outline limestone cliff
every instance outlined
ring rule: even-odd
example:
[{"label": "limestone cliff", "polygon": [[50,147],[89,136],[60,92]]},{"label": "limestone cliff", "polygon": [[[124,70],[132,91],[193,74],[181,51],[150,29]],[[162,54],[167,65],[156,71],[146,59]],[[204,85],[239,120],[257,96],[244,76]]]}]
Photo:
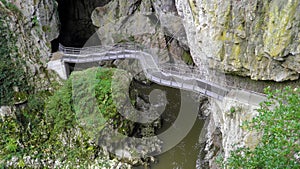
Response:
[{"label": "limestone cliff", "polygon": [[[92,20],[94,25],[99,28],[96,35],[102,45],[113,44],[123,42],[134,42],[142,45],[158,55],[161,62],[174,62],[183,60],[187,63],[192,64],[190,57],[185,31],[180,19],[177,13],[174,1],[153,1],[151,0],[135,1],[113,0],[103,6],[100,6],[95,9],[92,14]],[[90,40],[86,45],[93,45],[94,43]],[[92,38],[93,41],[96,38]]]},{"label": "limestone cliff", "polygon": [[3,18],[1,16],[1,22],[2,26],[10,32],[10,37],[15,37],[16,41],[12,42],[16,49],[17,54],[22,62],[24,62],[23,67],[25,71],[27,78],[26,80],[38,90],[42,90],[47,89],[50,85],[51,81],[56,80],[56,76],[48,74],[46,67],[46,62],[47,58],[51,55],[51,41],[58,36],[59,25],[59,21],[57,13],[57,5],[54,0],[37,1],[35,0],[10,0],[6,1],[0,1],[0,8],[1,14]]},{"label": "limestone cliff", "polygon": [[259,107],[257,106],[246,103],[242,103],[238,101],[226,97],[223,101],[214,100],[210,99],[209,112],[205,127],[203,130],[203,135],[199,137],[199,142],[204,145],[202,150],[199,155],[200,160],[197,168],[206,168],[208,167],[214,169],[219,167],[216,162],[217,158],[221,157],[225,159],[229,157],[231,151],[237,147],[246,145],[248,147],[253,148],[259,143],[260,134],[252,131],[252,132],[245,130],[241,127],[242,123],[246,121],[251,119],[259,113],[255,110]]},{"label": "limestone cliff", "polygon": [[[300,0],[290,0],[285,3],[279,0],[264,1],[230,0],[176,0],[172,1],[154,0],[127,0],[112,0],[106,4],[98,7],[92,12],[92,23],[99,28],[97,34],[101,44],[112,44],[127,41],[134,41],[148,46],[168,49],[167,53],[160,52],[161,60],[171,62],[175,59],[184,59],[185,50],[190,52],[194,62],[198,67],[203,66],[207,63],[208,67],[223,72],[222,77],[226,77],[224,73],[247,77],[256,80],[286,81],[299,79],[300,68],[300,36],[299,32],[300,16]],[[248,120],[257,114],[254,106],[227,99],[221,102],[211,99],[205,137],[201,142],[205,143],[203,167],[208,165],[212,168],[217,168],[214,162],[218,154],[223,154],[226,159],[233,148],[232,145],[237,143],[253,147],[258,141],[258,134],[245,132],[240,126],[244,120]],[[183,22],[168,17],[168,13],[183,18]],[[258,83],[252,87],[258,90],[257,86],[263,88],[266,84]],[[249,81],[243,80],[243,87],[250,85]],[[177,32],[183,24],[184,31]],[[171,58],[171,52],[179,57]],[[169,44],[169,41],[172,37],[176,39]],[[147,15],[137,15],[142,13]]]},{"label": "limestone cliff", "polygon": [[[299,79],[300,68],[300,36],[299,31],[300,27],[300,0],[294,0],[285,1],[275,0],[268,1],[228,0],[175,0],[178,13],[182,18],[186,33],[191,54],[196,65],[203,66],[205,62],[211,68],[225,73],[248,77],[254,80],[267,80],[278,81],[295,80]],[[206,144],[199,156],[203,158],[198,165],[198,168],[219,168],[214,161],[219,154],[227,158],[234,144],[243,145],[253,147],[258,143],[259,134],[246,132],[240,127],[243,121],[248,120],[258,114],[254,106],[226,99],[222,102],[216,101],[211,99],[209,107],[210,112],[204,133],[200,139],[201,143]]]},{"label": "limestone cliff", "polygon": [[[184,20],[184,24],[192,57],[196,65],[203,65],[202,62],[209,63],[210,68],[217,69],[227,73],[250,77],[255,80],[271,80],[276,81],[295,80],[299,78],[300,55],[299,26],[300,21],[299,14],[300,3],[296,0],[284,1],[277,0],[269,1],[251,1],[243,0],[237,1],[229,0],[225,1],[221,0],[214,1],[208,0],[176,0],[176,6],[179,14]],[[199,168],[203,167],[218,168],[214,162],[218,155],[222,154],[226,159],[234,144],[245,145],[252,147],[257,143],[259,136],[255,133],[245,132],[240,126],[244,120],[248,120],[257,114],[256,108],[241,103],[228,100],[221,102],[210,100],[210,113],[207,124],[205,137],[202,137],[200,141],[206,145],[201,155],[204,159],[199,163]]]},{"label": "limestone cliff", "polygon": [[291,0],[285,1],[279,0],[263,1],[255,0],[251,1],[247,0],[218,0],[214,1],[208,0],[176,0],[176,6],[179,14],[184,20],[184,24],[192,56],[197,65],[203,62],[207,62],[211,68],[219,69],[224,72],[244,76],[249,76],[255,80],[272,80],[276,81],[295,80],[299,78],[300,68],[300,36],[299,32],[300,18],[300,0]]},{"label": "limestone cliff", "polygon": [[[149,25],[145,17],[146,24],[133,18],[127,21],[128,18],[123,18],[118,25],[114,21],[123,17],[136,14],[137,12],[155,14],[164,31],[161,35],[170,37],[174,36],[178,41],[171,41],[171,52],[175,51],[176,56],[184,53],[176,51],[179,47],[189,50],[196,65],[200,66],[206,63],[211,68],[219,70],[225,73],[248,77],[254,80],[265,80],[280,81],[295,80],[299,79],[300,68],[300,36],[299,32],[300,18],[300,0],[290,0],[285,3],[279,0],[263,2],[258,0],[250,1],[243,0],[237,1],[231,0],[225,1],[219,0],[215,1],[205,0],[185,0],[163,1],[159,0],[133,1],[126,1],[112,0],[106,4],[98,7],[92,13],[92,20],[94,25],[100,28],[105,25],[109,27],[100,34],[114,34],[114,37],[102,37],[102,39],[118,40],[122,39],[118,34],[131,34],[140,31],[139,28],[130,26],[139,23],[143,31],[153,31],[153,26]],[[148,43],[157,42],[161,44],[165,43],[163,37],[155,38],[154,33],[149,37],[145,36],[141,43]],[[184,31],[177,32],[175,28],[180,28],[181,22],[173,18],[168,18],[168,14],[179,16],[183,19]],[[154,30],[158,33],[162,30]]]},{"label": "limestone cliff", "polygon": [[[89,38],[97,27],[101,44],[108,44],[126,41],[132,41],[167,50],[161,52],[163,61],[183,60],[190,63],[194,62],[198,66],[204,66],[207,62],[210,68],[221,70],[226,73],[249,77],[255,80],[265,80],[282,81],[299,79],[300,67],[300,0],[271,0],[267,1],[251,0],[164,0],[107,0],[103,1],[95,0],[84,1],[78,0],[69,0],[59,1],[62,21],[65,25],[59,32],[59,25],[56,0],[7,0],[15,6],[9,7],[0,0],[0,11],[8,14],[4,21],[17,38],[18,53],[27,62],[24,68],[37,88],[43,89],[49,87],[49,83],[56,79],[45,70],[45,58],[51,54],[51,41],[57,37],[60,31],[60,42],[72,46],[80,46]],[[219,153],[223,152],[226,158],[234,143],[246,144],[252,146],[256,144],[257,140],[252,140],[251,133],[246,133],[238,126],[244,121],[256,115],[255,107],[229,100],[222,102],[210,100],[210,117],[207,126],[205,156],[209,166],[214,167],[212,161]],[[170,19],[168,13],[182,18],[183,22]],[[189,60],[189,51],[192,57],[194,61]],[[132,27],[138,23],[139,27]],[[147,15],[138,15],[139,12]]]}]

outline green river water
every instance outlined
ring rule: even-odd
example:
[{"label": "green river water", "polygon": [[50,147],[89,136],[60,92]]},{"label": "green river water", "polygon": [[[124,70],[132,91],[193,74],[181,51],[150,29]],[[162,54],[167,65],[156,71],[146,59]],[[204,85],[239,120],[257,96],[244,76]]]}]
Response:
[{"label": "green river water", "polygon": [[[157,161],[147,168],[154,169],[196,169],[196,163],[200,149],[200,146],[198,142],[200,133],[204,124],[204,120],[197,118],[192,128],[178,145],[163,153],[156,156],[155,157]],[[162,128],[158,130],[158,134],[168,129],[173,123],[176,119],[182,102],[182,95],[187,93],[185,92],[181,92],[180,90],[155,84],[148,86],[143,85],[138,83],[134,83],[135,88],[140,94],[148,95],[152,90],[157,89],[161,90],[165,92],[167,97],[167,104],[164,112],[161,116],[162,120]],[[191,98],[184,97],[185,101],[189,102]],[[143,169],[146,167],[135,167],[135,169]],[[185,111],[184,113],[193,113],[191,112]]]}]

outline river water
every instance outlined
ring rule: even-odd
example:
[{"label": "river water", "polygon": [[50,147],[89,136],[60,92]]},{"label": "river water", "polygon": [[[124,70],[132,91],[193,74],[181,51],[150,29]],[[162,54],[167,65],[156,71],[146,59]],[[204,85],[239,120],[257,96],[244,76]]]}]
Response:
[{"label": "river water", "polygon": [[[169,150],[159,155],[155,156],[156,162],[150,165],[147,169],[195,169],[200,149],[199,141],[199,137],[204,124],[204,120],[197,118],[198,108],[200,107],[195,108],[185,108],[184,110],[187,118],[191,114],[197,115],[191,120],[190,118],[185,124],[181,124],[181,127],[185,128],[185,125],[190,125],[191,129],[187,132],[185,137],[175,146],[174,146]],[[132,81],[131,87],[131,91],[134,90],[140,95],[149,96],[151,92],[156,89],[160,90],[166,94],[167,104],[164,111],[161,115],[162,122],[162,126],[159,130],[157,134],[162,133],[170,128],[174,123],[178,117],[179,112],[184,105],[188,107],[193,107],[194,105],[195,99],[191,99],[196,96],[191,93],[182,91],[178,89],[163,86],[153,83],[150,85],[145,85],[136,81]],[[76,65],[76,69],[80,70],[87,68],[83,65]],[[138,167],[134,167],[134,169],[145,169],[145,167],[140,166]],[[70,65],[71,70],[70,72],[74,70],[74,65]],[[170,145],[163,145],[167,147]],[[87,66],[90,67],[90,65]]]},{"label": "river water", "polygon": [[[196,115],[196,119],[194,124],[185,137],[175,146],[169,150],[156,156],[155,157],[157,161],[147,168],[156,169],[196,169],[196,162],[200,151],[199,138],[200,133],[204,124],[204,120],[199,119]],[[161,116],[162,120],[162,128],[160,128],[157,134],[159,134],[167,130],[171,126],[173,125],[174,121],[178,118],[178,114],[182,104],[184,104],[182,99],[187,102],[193,102],[192,98],[188,98],[193,94],[189,93],[180,91],[180,90],[155,84],[149,85],[148,86],[135,82],[133,86],[140,94],[147,95],[153,90],[158,89],[166,93],[167,103],[165,110]],[[190,112],[186,109],[184,113],[196,113],[194,112]],[[135,167],[135,169],[143,169],[146,167]],[[182,96],[185,95],[185,97]]]}]

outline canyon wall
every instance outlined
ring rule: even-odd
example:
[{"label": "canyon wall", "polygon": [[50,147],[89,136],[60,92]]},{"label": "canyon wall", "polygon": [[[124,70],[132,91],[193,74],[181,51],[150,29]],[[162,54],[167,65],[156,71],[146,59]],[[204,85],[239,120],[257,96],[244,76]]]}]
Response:
[{"label": "canyon wall", "polygon": [[214,1],[210,0],[176,0],[176,6],[179,14],[183,19],[191,53],[196,65],[204,62],[208,63],[210,68],[218,69],[224,72],[242,76],[247,76],[254,80],[272,80],[276,81],[295,80],[299,78],[300,68],[300,35],[299,31],[300,19],[300,0],[290,0],[286,1],[278,0],[265,1],[253,0],[218,0]]},{"label": "canyon wall", "polygon": [[57,10],[57,3],[53,0],[38,1],[34,0],[11,0],[7,1],[0,1],[0,7],[1,15],[6,17],[1,18],[2,23],[9,31],[12,35],[10,36],[16,38],[15,44],[10,44],[16,46],[17,50],[16,51],[19,57],[19,59],[25,62],[23,69],[24,69],[27,75],[28,81],[38,90],[48,90],[49,86],[51,86],[51,81],[56,81],[58,77],[53,74],[49,74],[46,68],[46,64],[47,60],[51,55],[51,41],[59,36],[59,20]]},{"label": "canyon wall", "polygon": [[[202,66],[202,63],[207,63],[208,67],[226,73],[240,76],[249,77],[253,80],[266,80],[277,81],[298,80],[300,71],[300,0],[294,0],[283,1],[277,0],[270,1],[246,0],[218,0],[214,1],[210,0],[175,0],[178,13],[182,18],[186,33],[191,54],[196,65]],[[258,142],[259,134],[251,132],[247,132],[240,127],[244,120],[249,120],[257,114],[256,106],[226,99],[221,102],[210,99],[210,112],[206,126],[206,134],[199,141],[205,145],[204,151],[199,154],[203,157],[199,164],[199,168],[203,167],[218,168],[215,162],[217,157],[221,156],[226,159],[229,155],[230,151],[234,149],[234,145],[245,145],[253,148]]]},{"label": "canyon wall", "polygon": [[241,127],[244,121],[250,120],[259,113],[255,110],[260,107],[256,105],[252,105],[248,103],[242,103],[238,101],[229,98],[225,98],[224,100],[220,101],[213,99],[209,99],[208,111],[206,110],[207,119],[206,120],[206,124],[202,134],[199,139],[199,143],[203,144],[203,147],[199,154],[199,162],[197,166],[199,169],[208,167],[212,169],[216,169],[220,167],[217,162],[218,158],[226,159],[230,156],[230,151],[235,150],[237,147],[246,146],[250,148],[254,148],[259,142],[260,134],[256,132],[252,131],[248,131]]},{"label": "canyon wall", "polygon": [[192,64],[184,28],[181,22],[181,18],[178,16],[174,1],[154,1],[150,0],[136,1],[113,0],[106,4],[107,5],[97,7],[92,13],[92,23],[98,28],[96,34],[86,44],[87,46],[91,46],[95,45],[95,37],[97,36],[99,44],[106,45],[112,45],[118,43],[128,43],[133,42],[142,45],[144,49],[151,49],[149,50],[158,56],[160,62],[180,62],[184,61],[185,63]]},{"label": "canyon wall", "polygon": [[[0,0],[0,11],[7,14],[5,22],[17,38],[18,53],[27,63],[23,66],[31,77],[31,81],[37,88],[44,89],[49,87],[51,82],[57,80],[56,75],[47,73],[45,64],[51,53],[51,41],[57,38],[61,32],[60,39],[65,45],[76,46],[82,46],[97,28],[100,33],[99,43],[108,44],[126,41],[135,41],[152,47],[163,48],[167,50],[161,57],[162,61],[182,60],[187,63],[203,66],[206,62],[209,68],[220,70],[225,73],[248,77],[254,80],[263,80],[282,81],[299,79],[300,63],[300,0],[271,0],[267,1],[251,0],[178,0],[173,1],[153,0],[135,0],[77,1],[71,0],[59,1],[63,24],[62,31],[59,30],[58,7],[55,0],[8,0],[17,8],[9,7]],[[227,99],[221,102],[210,99],[209,110],[205,139],[200,141],[205,143],[205,161],[212,168],[217,168],[214,161],[219,154],[223,154],[225,158],[229,156],[229,151],[233,149],[232,145],[236,143],[245,144],[252,147],[257,143],[257,133],[248,133],[239,127],[242,122],[250,119],[257,114],[254,106]],[[183,22],[167,18],[169,13],[183,19]],[[149,15],[138,16],[137,12],[148,13]],[[160,23],[163,27],[158,27],[156,23]],[[137,24],[141,27],[131,27]]]},{"label": "canyon wall", "polygon": [[[300,7],[299,0],[290,0],[285,3],[279,0],[267,1],[249,0],[177,0],[173,1],[153,0],[112,0],[103,5],[98,6],[91,14],[92,22],[97,29],[97,43],[105,45],[123,42],[136,42],[144,45],[149,48],[167,49],[167,51],[160,51],[156,52],[162,62],[172,62],[176,60],[190,60],[185,57],[190,54],[195,65],[200,67],[205,65],[209,68],[223,72],[223,78],[225,73],[245,77],[254,80],[264,80],[277,81],[298,80],[300,71],[300,36],[299,32],[300,18]],[[209,113],[205,135],[199,141],[205,144],[203,160],[199,166],[208,166],[212,168],[218,168],[215,162],[217,156],[221,155],[227,158],[234,144],[245,145],[253,147],[258,143],[258,133],[249,133],[239,127],[243,121],[248,120],[257,115],[256,106],[227,99],[222,102],[211,99],[208,108]],[[93,37],[86,45],[91,45],[95,43]],[[169,14],[173,15],[181,19],[168,18]]]}]

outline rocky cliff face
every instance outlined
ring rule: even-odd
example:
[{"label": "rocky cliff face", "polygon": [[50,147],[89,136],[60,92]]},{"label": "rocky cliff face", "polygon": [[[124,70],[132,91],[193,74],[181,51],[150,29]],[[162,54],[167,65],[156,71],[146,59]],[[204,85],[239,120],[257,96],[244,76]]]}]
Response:
[{"label": "rocky cliff face", "polygon": [[246,145],[250,148],[254,148],[259,142],[260,134],[252,131],[252,132],[243,129],[241,126],[245,121],[250,120],[259,113],[255,110],[259,107],[249,104],[240,102],[226,97],[223,101],[219,101],[210,99],[209,110],[206,115],[208,116],[204,130],[203,135],[199,137],[199,142],[205,146],[199,154],[200,159],[201,159],[197,168],[206,168],[208,167],[213,169],[220,168],[216,162],[217,158],[221,157],[225,159],[229,157],[231,151],[237,147]]},{"label": "rocky cliff face", "polygon": [[176,6],[179,14],[184,20],[184,24],[193,58],[196,64],[207,62],[211,68],[218,69],[224,72],[230,73],[242,76],[248,76],[255,80],[272,80],[276,81],[295,80],[299,78],[300,68],[300,36],[299,32],[300,18],[300,0],[292,0],[284,1],[278,0],[264,1],[254,0],[250,1],[246,0],[229,0],[225,1],[221,0],[214,1],[208,0],[176,0]]},{"label": "rocky cliff face", "polygon": [[[299,79],[300,55],[300,36],[299,32],[300,26],[300,1],[296,0],[283,1],[277,0],[265,1],[251,0],[253,1],[243,0],[218,0],[214,1],[208,0],[175,0],[178,13],[182,18],[186,33],[191,54],[196,65],[203,66],[205,62],[209,67],[225,73],[248,77],[254,80],[267,80],[278,81],[295,80]],[[252,148],[257,144],[259,136],[257,133],[253,133],[245,132],[240,126],[244,120],[248,120],[257,114],[255,107],[227,99],[222,102],[210,100],[210,112],[206,127],[206,132],[205,137],[200,138],[200,142],[206,145],[200,154],[203,158],[198,167],[203,168],[207,167],[214,168],[219,168],[214,161],[219,154],[227,158],[234,144],[246,145]]]},{"label": "rocky cliff face", "polygon": [[[130,26],[139,23],[144,31],[153,31],[154,25],[150,26],[147,18],[140,18],[140,20],[145,19],[146,23],[136,21],[134,17],[127,22],[127,18],[119,19],[119,24],[115,22],[117,19],[138,13],[154,13],[162,26],[162,30],[154,30],[161,33],[157,38],[153,38],[155,35],[140,37],[132,37],[140,42],[148,44],[152,42],[158,42],[162,48],[163,43],[168,43],[170,37],[174,36],[179,41],[170,41],[170,53],[188,56],[190,50],[194,62],[199,66],[203,63],[207,63],[208,67],[220,70],[226,73],[231,74],[248,77],[254,80],[262,80],[283,81],[299,79],[300,65],[300,36],[299,32],[300,18],[300,5],[299,0],[289,0],[286,3],[280,0],[274,0],[263,2],[256,0],[251,1],[243,0],[214,1],[206,0],[173,0],[169,1],[155,0],[131,0],[127,1],[113,0],[98,1],[94,0],[85,1],[73,0],[60,0],[59,5],[62,22],[62,28],[59,40],[67,46],[82,46],[85,42],[93,33],[98,28],[107,29],[101,33],[115,36],[113,37],[105,38],[116,42],[123,39],[119,35],[124,33],[131,34],[139,31]],[[182,26],[180,22],[171,18],[167,18],[169,14],[179,15],[183,20],[185,31],[176,32],[178,28]],[[179,49],[179,47],[183,47],[187,53]],[[110,28],[101,28],[105,25]]]},{"label": "rocky cliff face", "polygon": [[[263,80],[282,81],[299,79],[300,53],[300,36],[299,32],[300,18],[300,5],[299,0],[290,0],[285,3],[279,0],[268,1],[226,0],[228,1],[218,0],[214,1],[208,0],[176,0],[172,1],[152,0],[132,0],[128,1],[120,0],[112,0],[106,4],[98,7],[91,13],[92,22],[98,29],[96,43],[104,44],[112,44],[120,42],[137,42],[152,48],[165,49],[168,51],[157,51],[163,62],[183,59],[187,51],[191,54],[194,63],[199,67],[207,64],[209,68],[215,69],[225,73],[248,77],[254,80]],[[206,144],[203,155],[204,159],[202,166],[208,166],[212,168],[217,168],[216,164],[213,162],[220,153],[227,158],[235,143],[254,147],[258,141],[258,134],[245,132],[240,126],[243,121],[251,119],[256,113],[256,107],[227,99],[222,102],[211,100],[209,108],[210,112],[204,139],[199,141]],[[179,20],[168,18],[169,14],[179,16]],[[86,45],[92,45],[95,39],[91,39]],[[177,31],[183,26],[182,31]],[[168,41],[173,38],[177,40]]]},{"label": "rocky cliff face", "polygon": [[48,74],[46,67],[46,62],[47,58],[51,55],[51,42],[54,38],[58,37],[58,33],[59,27],[58,28],[59,21],[57,13],[57,4],[52,0],[41,1],[31,0],[11,0],[7,1],[0,1],[0,9],[6,17],[4,18],[3,23],[10,31],[17,40],[16,43],[17,51],[20,57],[20,59],[26,62],[24,65],[24,69],[28,76],[28,81],[39,90],[48,89],[50,82],[55,80],[56,76]]},{"label": "rocky cliff face", "polygon": [[[76,0],[60,0],[61,19],[63,24],[60,39],[65,45],[76,46],[82,46],[97,28],[100,34],[98,43],[108,44],[126,41],[135,41],[152,47],[165,48],[162,59],[164,61],[184,60],[189,63],[189,51],[195,64],[201,66],[208,64],[210,68],[217,69],[227,73],[250,77],[255,80],[265,80],[282,81],[299,79],[300,67],[300,0],[271,0],[267,1],[251,0],[173,0],[168,1],[158,0],[107,0],[103,1],[93,0],[86,1]],[[24,68],[30,74],[32,83],[35,83],[38,88],[47,88],[50,81],[54,80],[45,69],[45,57],[50,55],[51,47],[50,42],[59,36],[59,25],[57,9],[57,3],[53,0],[9,0],[16,8],[9,8],[0,1],[0,10],[10,15],[5,19],[8,26],[18,39],[17,44],[19,53],[26,62]],[[256,115],[255,107],[250,106],[230,100],[219,102],[211,100],[209,120],[207,126],[205,156],[209,166],[214,168],[213,160],[222,152],[227,157],[234,143],[246,144],[252,146],[256,144],[257,140],[251,140],[255,137],[239,128],[242,121],[249,119]],[[170,19],[168,13],[183,18],[183,22]],[[138,15],[139,12],[145,13],[149,15]],[[132,25],[139,25],[139,27],[132,27]],[[237,107],[234,111],[231,107]]]},{"label": "rocky cliff face", "polygon": [[175,62],[184,60],[187,63],[193,64],[190,57],[185,31],[180,19],[177,13],[174,1],[153,1],[149,0],[137,1],[112,0],[108,4],[96,8],[92,14],[92,20],[94,25],[98,27],[97,34],[87,42],[87,45],[95,45],[94,41],[97,37],[101,45],[109,45],[122,42],[134,42],[142,45],[153,52],[158,55],[161,62]]}]

